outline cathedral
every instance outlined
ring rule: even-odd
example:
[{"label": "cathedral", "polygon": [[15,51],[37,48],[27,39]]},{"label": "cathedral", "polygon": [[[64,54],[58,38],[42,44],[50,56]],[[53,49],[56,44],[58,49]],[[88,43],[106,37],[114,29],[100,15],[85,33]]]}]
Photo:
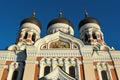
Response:
[{"label": "cathedral", "polygon": [[104,34],[101,29],[99,21],[95,18],[89,16],[87,11],[86,10],[84,14],[85,16],[78,24],[79,38],[75,37],[74,34],[74,27],[70,20],[62,16],[62,12],[60,11],[58,17],[50,21],[47,26],[47,32],[45,36],[41,38],[41,31],[42,27],[40,21],[36,18],[36,14],[34,11],[32,16],[24,19],[20,22],[20,28],[18,33],[17,40],[14,44],[10,45],[6,50],[0,50],[0,80],[120,80],[120,51],[114,49],[114,48],[107,45],[104,40]]}]

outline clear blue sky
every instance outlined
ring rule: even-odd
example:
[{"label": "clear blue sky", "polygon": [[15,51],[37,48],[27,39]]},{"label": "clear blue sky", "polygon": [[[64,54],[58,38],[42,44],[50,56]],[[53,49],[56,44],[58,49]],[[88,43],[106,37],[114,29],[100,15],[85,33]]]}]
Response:
[{"label": "clear blue sky", "polygon": [[116,49],[120,49],[120,24],[120,1],[118,0],[0,0],[0,39],[0,49],[2,50],[11,45],[12,44],[16,43],[16,39],[18,36],[18,34],[20,27],[19,25],[21,21],[22,20],[27,17],[29,17],[31,16],[33,11],[36,10],[37,16],[36,16],[40,21],[42,24],[42,31],[41,35],[43,38],[46,34],[46,28],[49,21],[58,16],[60,9],[62,9],[63,15],[66,19],[67,18],[73,23],[75,31],[75,36],[79,38],[78,25],[79,21],[84,18],[84,8],[88,11],[89,15],[89,16],[97,18],[101,24],[101,28],[104,35],[105,42],[110,46],[116,47],[114,48]]}]

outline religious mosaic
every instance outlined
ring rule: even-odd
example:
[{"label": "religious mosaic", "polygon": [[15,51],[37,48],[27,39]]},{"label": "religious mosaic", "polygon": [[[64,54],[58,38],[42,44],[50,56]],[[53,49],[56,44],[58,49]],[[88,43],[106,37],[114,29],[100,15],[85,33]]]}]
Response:
[{"label": "religious mosaic", "polygon": [[70,44],[68,42],[64,42],[64,41],[59,40],[54,42],[53,41],[50,45],[50,48],[70,48]]}]

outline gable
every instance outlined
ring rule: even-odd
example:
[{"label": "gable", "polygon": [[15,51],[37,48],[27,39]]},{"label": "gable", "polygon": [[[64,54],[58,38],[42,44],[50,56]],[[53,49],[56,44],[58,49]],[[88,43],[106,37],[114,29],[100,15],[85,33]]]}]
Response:
[{"label": "gable", "polygon": [[40,79],[41,80],[76,80],[76,79],[70,76],[58,66],[52,71],[52,72],[45,76]]},{"label": "gable", "polygon": [[53,33],[55,34],[48,35],[43,38],[39,39],[35,44],[35,45],[38,49],[39,50],[55,49],[81,49],[79,48],[84,46],[84,45],[82,41],[81,40],[74,37],[70,35],[68,35],[58,31],[59,32]]}]

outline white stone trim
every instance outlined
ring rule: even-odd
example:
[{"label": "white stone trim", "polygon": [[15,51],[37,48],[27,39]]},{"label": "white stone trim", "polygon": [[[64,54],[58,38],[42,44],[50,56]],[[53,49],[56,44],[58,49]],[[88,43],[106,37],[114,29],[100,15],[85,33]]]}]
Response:
[{"label": "white stone trim", "polygon": [[[78,79],[77,73],[79,75],[80,75],[79,72],[79,68],[78,70],[79,66],[78,64],[77,66],[77,61],[79,61],[79,59],[72,57],[74,58],[67,57],[69,58],[63,58],[65,57],[57,58],[58,57],[55,58],[51,57],[47,58],[49,57],[45,57],[41,59],[40,64],[40,72],[39,76],[42,77],[44,76],[44,70],[45,66],[50,66],[51,70],[50,68],[51,71],[55,69],[55,67],[60,66],[62,66],[64,71],[68,73],[69,75],[69,68],[70,66],[74,66],[75,68],[75,74]],[[65,64],[64,65],[64,63],[65,63]]]},{"label": "white stone trim", "polygon": [[45,37],[38,40],[37,41],[34,45],[38,50],[40,50],[40,46],[49,42],[56,39],[66,39],[70,41],[72,44],[72,42],[77,44],[78,45],[78,49],[80,49],[80,48],[85,46],[83,42],[81,40],[70,35],[65,34],[59,31],[57,32],[56,33],[45,36]]},{"label": "white stone trim", "polygon": [[42,51],[33,52],[35,51],[30,51],[26,54],[29,56],[43,56],[41,57],[47,56],[45,57],[50,56],[56,57],[55,56],[57,57],[58,56],[81,56],[79,50],[40,50]]},{"label": "white stone trim", "polygon": [[[12,61],[24,61],[25,59],[25,55],[23,51],[12,51],[14,50],[10,51],[6,50],[8,51],[0,51],[0,60],[4,60],[7,61],[5,60]],[[20,56],[17,56],[18,55]]]},{"label": "white stone trim", "polygon": [[98,24],[94,23],[88,23],[82,26],[81,27],[79,31],[80,33],[86,29],[87,28],[93,28],[100,29],[100,26]]},{"label": "white stone trim", "polygon": [[58,31],[63,31],[61,32],[68,33],[69,34],[68,28],[70,30],[70,35],[74,35],[74,31],[72,27],[67,24],[63,23],[56,23],[52,25],[48,28],[47,33],[48,34],[52,33],[50,32],[54,33]]},{"label": "white stone trim", "polygon": [[9,66],[8,70],[9,69],[7,80],[11,80],[13,75],[13,73],[16,69],[18,72],[17,80],[19,80],[21,78],[23,69],[23,63],[19,62],[12,62]]},{"label": "white stone trim", "polygon": [[20,27],[25,28],[27,27],[32,28],[38,31],[39,34],[41,31],[39,27],[39,26],[36,25],[32,23],[27,22],[27,23],[22,24],[22,26]]}]

